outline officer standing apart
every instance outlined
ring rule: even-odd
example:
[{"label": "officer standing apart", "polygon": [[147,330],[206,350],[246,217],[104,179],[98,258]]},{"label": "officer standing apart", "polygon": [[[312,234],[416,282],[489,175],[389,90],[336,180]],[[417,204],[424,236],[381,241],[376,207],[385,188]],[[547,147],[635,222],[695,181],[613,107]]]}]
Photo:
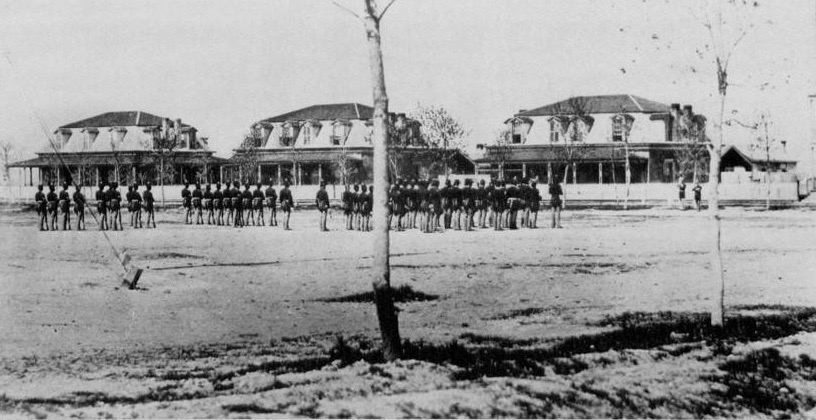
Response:
[{"label": "officer standing apart", "polygon": [[277,193],[270,180],[270,184],[265,192],[265,196],[267,201],[267,206],[270,212],[270,219],[269,226],[277,226],[277,210],[276,212],[277,204]]},{"label": "officer standing apart", "polygon": [[191,215],[192,215],[191,198],[191,193],[189,189],[189,184],[185,183],[181,193],[183,208],[185,212],[185,224],[192,224]]},{"label": "officer standing apart", "polygon": [[324,232],[328,232],[327,225],[327,218],[329,206],[329,197],[325,189],[325,182],[320,180],[319,189],[316,195],[316,205],[319,212],[319,227],[320,231]]},{"label": "officer standing apart", "polygon": [[95,194],[96,204],[98,213],[100,218],[99,230],[107,230],[108,228],[107,206],[106,193],[104,189],[105,184],[99,183],[98,189]]},{"label": "officer standing apart", "polygon": [[552,228],[562,228],[561,223],[561,213],[563,205],[561,197],[563,194],[562,188],[557,179],[553,179],[551,185],[550,183],[549,192],[551,198],[550,202],[552,210]]}]

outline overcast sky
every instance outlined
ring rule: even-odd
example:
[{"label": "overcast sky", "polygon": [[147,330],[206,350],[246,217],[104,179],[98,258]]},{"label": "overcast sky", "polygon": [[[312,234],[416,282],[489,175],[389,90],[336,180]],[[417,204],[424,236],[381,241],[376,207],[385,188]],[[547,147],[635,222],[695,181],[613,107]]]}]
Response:
[{"label": "overcast sky", "polygon": [[[327,0],[159,1],[19,1],[0,1],[0,98],[0,138],[18,141],[20,150],[32,150],[44,144],[44,133],[33,113],[40,113],[50,133],[60,125],[108,111],[140,110],[189,122],[210,138],[212,147],[226,155],[253,121],[312,104],[342,102],[371,103],[370,75],[362,23]],[[409,111],[418,102],[446,107],[471,131],[471,144],[490,142],[503,121],[513,113],[577,95],[629,93],[665,103],[689,104],[712,119],[716,113],[716,79],[710,60],[700,60],[695,51],[706,46],[706,32],[681,2],[626,0],[506,0],[397,0],[382,24],[387,87],[393,111]],[[753,18],[756,24],[733,55],[728,113],[749,120],[758,112],[770,111],[776,136],[784,139],[809,162],[810,118],[807,95],[816,93],[816,8],[811,0],[765,0]],[[753,136],[744,130],[730,130],[729,139],[737,142]],[[363,0],[342,0],[343,4],[355,7]],[[758,86],[766,81],[771,85],[762,91]]]}]

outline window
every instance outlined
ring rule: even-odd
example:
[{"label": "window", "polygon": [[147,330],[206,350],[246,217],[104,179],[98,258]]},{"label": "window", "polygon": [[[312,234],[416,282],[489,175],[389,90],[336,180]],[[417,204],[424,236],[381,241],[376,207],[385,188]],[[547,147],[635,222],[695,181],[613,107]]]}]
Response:
[{"label": "window", "polygon": [[311,142],[312,126],[308,124],[304,126],[303,139],[303,145],[307,145]]},{"label": "window", "polygon": [[620,142],[624,140],[624,117],[617,115],[612,118],[612,142]]},{"label": "window", "polygon": [[335,123],[332,128],[332,134],[331,139],[333,145],[338,146],[345,144],[346,138],[349,132],[348,125],[344,123]]},{"label": "window", "polygon": [[550,142],[554,143],[559,141],[561,136],[560,128],[560,124],[554,119],[550,119],[549,124],[550,122]]},{"label": "window", "polygon": [[663,163],[663,175],[670,178],[671,179],[673,178],[674,166],[674,160],[672,159],[666,159]]}]

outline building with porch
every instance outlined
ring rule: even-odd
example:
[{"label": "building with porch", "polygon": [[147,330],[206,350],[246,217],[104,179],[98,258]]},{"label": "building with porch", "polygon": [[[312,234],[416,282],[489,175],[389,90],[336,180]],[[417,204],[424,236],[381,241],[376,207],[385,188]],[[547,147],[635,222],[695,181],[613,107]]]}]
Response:
[{"label": "building with porch", "polygon": [[705,146],[705,117],[693,113],[692,106],[666,105],[630,94],[575,97],[529,110],[522,110],[504,122],[505,128],[502,138],[494,144],[480,145],[485,154],[476,160],[477,172],[502,177],[538,177],[541,182],[547,182],[554,177],[570,183],[624,183],[628,173],[631,183],[674,182],[682,175],[690,180],[704,178],[707,171],[708,153]]},{"label": "building with porch", "polygon": [[59,184],[65,181],[87,186],[94,185],[100,182],[139,183],[160,183],[159,174],[163,174],[164,184],[177,184],[190,182],[215,180],[222,159],[213,156],[214,152],[208,149],[207,138],[197,136],[198,131],[195,127],[182,123],[180,119],[172,120],[141,111],[126,111],[122,112],[109,112],[61,126],[54,133],[54,140],[37,153],[37,157],[9,165],[28,172],[24,178],[29,185],[54,183]]},{"label": "building with porch", "polygon": [[[372,107],[356,103],[314,105],[261,120],[252,125],[249,134],[241,146],[235,149],[228,165],[223,166],[222,177],[226,180],[240,179],[244,182],[282,183],[286,179],[296,185],[315,185],[321,180],[331,184],[358,183],[370,183],[373,178],[373,146],[371,140],[373,129],[372,120],[374,111]],[[389,155],[389,168],[392,178],[423,178],[434,177],[448,169],[453,172],[473,172],[473,164],[459,149],[441,150],[426,145],[421,135],[421,125],[403,114],[390,114],[392,146]]]}]

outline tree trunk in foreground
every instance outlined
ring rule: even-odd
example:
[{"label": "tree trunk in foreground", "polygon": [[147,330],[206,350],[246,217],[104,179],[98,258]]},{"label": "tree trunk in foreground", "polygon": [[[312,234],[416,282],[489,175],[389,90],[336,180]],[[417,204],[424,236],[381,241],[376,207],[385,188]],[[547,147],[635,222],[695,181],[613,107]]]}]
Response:
[{"label": "tree trunk in foreground", "polygon": [[387,220],[388,202],[387,138],[388,134],[388,98],[386,92],[379,23],[379,18],[376,14],[370,0],[364,0],[366,13],[364,19],[369,51],[369,58],[372,78],[373,100],[374,106],[372,143],[374,148],[373,164],[375,193],[374,198],[373,225],[374,230],[373,283],[377,313],[383,344],[383,354],[386,361],[392,361],[401,357],[401,346],[397,314],[390,284],[390,249],[389,228]]},{"label": "tree trunk in foreground", "polygon": [[718,64],[718,70],[720,105],[718,133],[714,140],[710,154],[709,184],[710,188],[708,201],[710,217],[713,225],[712,261],[712,267],[717,283],[716,292],[711,314],[711,325],[717,327],[723,327],[725,281],[721,245],[721,222],[719,210],[719,181],[720,156],[723,139],[724,116],[727,84],[725,71]]}]

